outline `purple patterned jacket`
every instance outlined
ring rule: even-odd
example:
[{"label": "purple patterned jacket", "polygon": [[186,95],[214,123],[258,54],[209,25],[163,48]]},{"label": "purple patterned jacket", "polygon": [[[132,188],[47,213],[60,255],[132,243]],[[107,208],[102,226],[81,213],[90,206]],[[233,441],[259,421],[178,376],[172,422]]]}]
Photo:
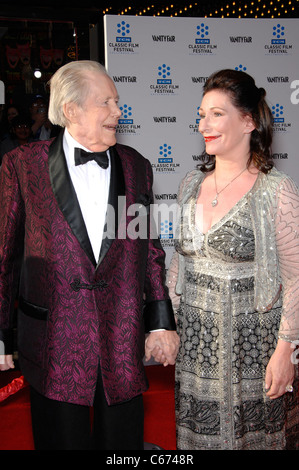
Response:
[{"label": "purple patterned jacket", "polygon": [[16,149],[4,157],[0,173],[0,339],[10,353],[12,333],[12,321],[15,299],[18,291],[19,300],[18,321],[18,350],[21,369],[29,383],[45,396],[55,400],[92,406],[99,365],[108,403],[112,404],[125,401],[145,391],[147,384],[143,363],[144,347],[144,331],[157,328],[175,329],[173,313],[165,284],[164,253],[158,239],[147,237],[134,239],[123,235],[134,218],[118,205],[119,196],[125,196],[126,210],[133,204],[143,204],[143,215],[149,223],[150,204],[152,200],[152,172],[150,163],[132,148],[117,144],[111,151],[111,176],[109,202],[116,210],[116,229],[118,236],[104,239],[100,259],[96,264],[75,192],[68,172],[62,147],[62,133],[53,141],[36,142]]}]

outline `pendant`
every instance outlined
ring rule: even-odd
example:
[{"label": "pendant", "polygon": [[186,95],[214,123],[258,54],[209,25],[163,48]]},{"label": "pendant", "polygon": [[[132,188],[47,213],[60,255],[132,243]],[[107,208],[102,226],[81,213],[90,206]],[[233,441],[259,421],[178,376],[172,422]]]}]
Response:
[{"label": "pendant", "polygon": [[217,197],[217,195],[215,198],[211,203],[214,208],[218,203]]}]

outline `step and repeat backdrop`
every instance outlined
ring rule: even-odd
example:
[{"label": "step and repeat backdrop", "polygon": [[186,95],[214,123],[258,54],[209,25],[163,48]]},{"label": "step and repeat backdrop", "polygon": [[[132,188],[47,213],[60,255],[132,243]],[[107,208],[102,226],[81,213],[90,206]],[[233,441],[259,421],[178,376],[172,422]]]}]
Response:
[{"label": "step and repeat backdrop", "polygon": [[266,89],[268,103],[274,115],[274,139],[272,151],[276,167],[290,175],[299,183],[299,19],[234,19],[113,16],[106,15],[104,19],[105,37],[105,65],[118,90],[122,114],[117,131],[118,142],[134,147],[151,162],[154,176],[154,202],[159,206],[158,230],[166,255],[167,266],[173,253],[174,232],[172,210],[176,203],[177,190],[181,179],[199,163],[203,149],[203,140],[198,131],[198,110],[201,102],[203,85],[210,74],[225,67],[245,71],[254,77],[258,86]]}]

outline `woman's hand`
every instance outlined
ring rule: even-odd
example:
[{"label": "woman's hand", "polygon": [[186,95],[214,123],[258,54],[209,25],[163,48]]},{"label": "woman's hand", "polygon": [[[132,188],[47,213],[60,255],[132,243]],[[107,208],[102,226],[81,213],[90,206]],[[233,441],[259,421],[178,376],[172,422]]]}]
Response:
[{"label": "woman's hand", "polygon": [[292,343],[279,339],[275,350],[270,360],[266,369],[265,384],[266,394],[270,399],[274,399],[279,397],[287,392],[287,386],[293,385],[294,376],[295,372],[294,365],[291,360],[291,356],[293,352]]}]

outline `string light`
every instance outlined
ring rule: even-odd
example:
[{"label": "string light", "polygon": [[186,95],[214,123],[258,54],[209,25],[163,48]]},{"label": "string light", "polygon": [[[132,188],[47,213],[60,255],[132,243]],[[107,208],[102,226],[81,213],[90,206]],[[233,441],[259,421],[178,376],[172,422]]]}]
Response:
[{"label": "string light", "polygon": [[295,17],[299,9],[299,0],[271,0],[265,3],[265,0],[249,0],[245,5],[243,0],[220,0],[215,2],[214,5],[207,6],[207,2],[196,2],[184,0],[169,2],[165,0],[162,5],[146,4],[139,8],[128,5],[118,10],[110,6],[103,9],[103,15],[109,14],[146,16],[176,16],[215,17],[234,17],[245,18],[249,17],[258,18]]}]

